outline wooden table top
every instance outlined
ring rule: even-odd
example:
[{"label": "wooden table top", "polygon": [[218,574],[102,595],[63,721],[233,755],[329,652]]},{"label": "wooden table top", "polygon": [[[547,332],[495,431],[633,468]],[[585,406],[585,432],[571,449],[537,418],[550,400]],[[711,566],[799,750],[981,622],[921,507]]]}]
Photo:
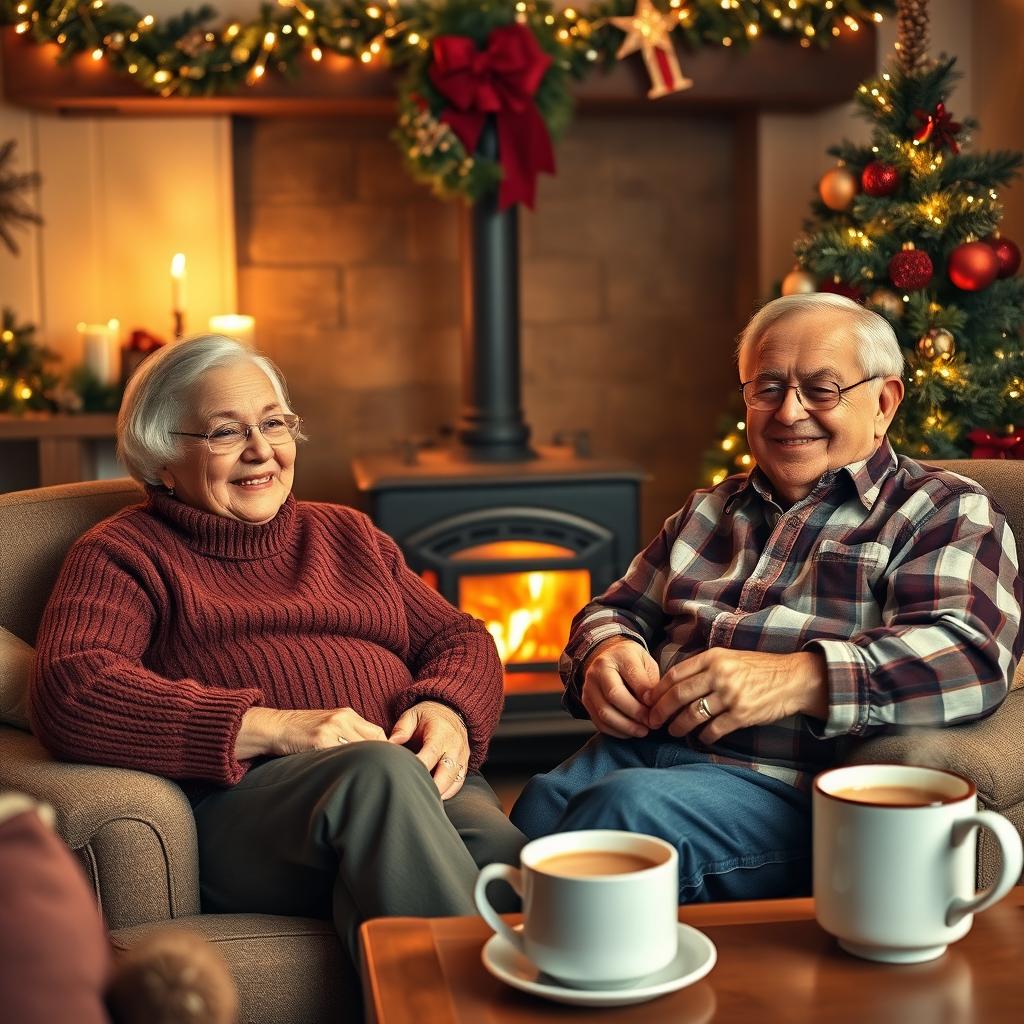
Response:
[{"label": "wooden table top", "polygon": [[975,917],[972,931],[935,962],[896,967],[860,960],[844,952],[814,921],[812,899],[697,905],[680,907],[679,919],[704,931],[718,947],[718,962],[710,974],[697,984],[658,999],[630,1007],[599,1009],[560,1005],[514,990],[491,976],[481,964],[480,951],[491,931],[479,917],[438,919],[396,918],[371,920],[362,926],[364,980],[368,1020],[377,1024],[509,1024],[599,1020],[604,1024],[806,1024],[939,1024],[996,1024],[1024,1019],[1024,888],[1018,887],[997,906]]}]

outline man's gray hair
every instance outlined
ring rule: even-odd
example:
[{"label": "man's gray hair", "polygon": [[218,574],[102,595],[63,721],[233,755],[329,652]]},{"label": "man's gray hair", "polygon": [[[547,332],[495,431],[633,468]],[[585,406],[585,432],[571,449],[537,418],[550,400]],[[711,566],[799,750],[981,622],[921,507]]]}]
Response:
[{"label": "man's gray hair", "polygon": [[166,346],[145,359],[128,382],[117,420],[117,454],[132,477],[141,482],[157,486],[161,483],[159,470],[179,457],[181,440],[170,432],[180,429],[183,419],[190,411],[191,390],[208,370],[235,362],[252,362],[266,374],[284,411],[292,412],[283,375],[270,360],[235,340],[221,335],[207,334]]},{"label": "man's gray hair", "polygon": [[870,377],[902,376],[904,369],[904,356],[895,333],[885,318],[846,297],[831,293],[806,293],[778,298],[765,304],[752,318],[739,336],[736,349],[736,358],[738,363],[746,348],[757,343],[771,327],[785,319],[800,315],[818,313],[841,313],[849,317],[852,339],[856,346],[858,359],[863,373]]}]

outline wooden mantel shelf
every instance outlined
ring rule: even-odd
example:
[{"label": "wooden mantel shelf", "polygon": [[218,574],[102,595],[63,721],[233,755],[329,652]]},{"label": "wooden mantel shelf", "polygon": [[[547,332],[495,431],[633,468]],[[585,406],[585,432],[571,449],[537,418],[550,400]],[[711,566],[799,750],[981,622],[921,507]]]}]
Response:
[{"label": "wooden mantel shelf", "polygon": [[41,412],[30,412],[23,414],[0,413],[0,450],[6,442],[34,441],[36,445],[37,481],[40,487],[94,478],[94,470],[91,445],[98,440],[113,440],[116,433],[116,415],[111,413],[53,414]]},{"label": "wooden mantel shelf", "polygon": [[[392,114],[395,107],[394,80],[388,71],[365,68],[356,61],[329,54],[318,64],[309,60],[296,82],[269,75],[259,85],[225,97],[161,98],[138,89],[130,80],[84,54],[64,65],[55,64],[56,46],[36,44],[7,28],[0,31],[3,96],[8,103],[65,114],[178,115],[227,114],[257,116],[350,114]],[[622,109],[653,114],[686,111],[745,109],[803,111],[825,108],[848,101],[859,83],[875,71],[876,34],[870,25],[856,33],[844,32],[827,50],[803,49],[793,40],[762,39],[747,52],[708,47],[696,54],[680,53],[681,67],[695,83],[692,89],[654,101],[647,101],[645,72],[639,57],[618,63],[608,74],[596,73],[574,86],[574,94],[584,109]]]}]

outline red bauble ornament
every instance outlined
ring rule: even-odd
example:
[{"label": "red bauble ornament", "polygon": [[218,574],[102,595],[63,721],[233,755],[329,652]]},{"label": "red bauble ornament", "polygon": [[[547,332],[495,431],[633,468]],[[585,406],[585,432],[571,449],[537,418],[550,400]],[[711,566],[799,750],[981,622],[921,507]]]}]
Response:
[{"label": "red bauble ornament", "polygon": [[947,270],[949,278],[956,287],[966,291],[978,291],[988,287],[996,278],[1000,265],[999,260],[993,248],[983,242],[975,241],[959,245],[950,254]]},{"label": "red bauble ornament", "polygon": [[891,282],[898,288],[905,290],[915,290],[923,288],[930,282],[934,270],[932,262],[928,254],[920,250],[908,249],[895,254],[889,262],[888,272]]},{"label": "red bauble ornament", "polygon": [[817,290],[820,292],[824,292],[836,294],[846,297],[856,302],[861,302],[863,295],[863,291],[859,286],[841,281],[830,280],[826,279],[819,283]]},{"label": "red bauble ornament", "polygon": [[992,237],[984,240],[987,245],[995,252],[999,265],[998,278],[1006,278],[1014,275],[1020,267],[1021,261],[1021,250],[1015,243],[1008,239],[1001,237]]},{"label": "red bauble ornament", "polygon": [[881,197],[891,195],[899,188],[900,182],[899,170],[895,166],[879,161],[873,161],[864,168],[861,177],[861,183],[864,192],[874,197]]}]

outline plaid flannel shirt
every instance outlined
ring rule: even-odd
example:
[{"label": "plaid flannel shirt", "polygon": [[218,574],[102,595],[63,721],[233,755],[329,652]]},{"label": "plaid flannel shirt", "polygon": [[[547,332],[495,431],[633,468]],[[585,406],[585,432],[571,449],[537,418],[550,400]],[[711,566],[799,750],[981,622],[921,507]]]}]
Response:
[{"label": "plaid flannel shirt", "polygon": [[1022,585],[1013,535],[1000,510],[978,484],[895,454],[886,440],[868,459],[824,474],[808,497],[784,511],[772,498],[770,482],[758,468],[693,494],[619,580],[576,615],[560,666],[567,708],[578,717],[587,717],[580,700],[583,661],[599,642],[622,635],[644,645],[664,671],[693,654],[714,647],[777,653],[817,650],[827,659],[828,720],[799,715],[733,732],[707,749],[693,734],[680,740],[661,730],[665,740],[708,751],[720,763],[742,765],[805,788],[815,772],[839,761],[844,738],[865,736],[885,727],[938,726],[969,721],[990,713],[1004,698],[1024,642],[1020,633]]}]

